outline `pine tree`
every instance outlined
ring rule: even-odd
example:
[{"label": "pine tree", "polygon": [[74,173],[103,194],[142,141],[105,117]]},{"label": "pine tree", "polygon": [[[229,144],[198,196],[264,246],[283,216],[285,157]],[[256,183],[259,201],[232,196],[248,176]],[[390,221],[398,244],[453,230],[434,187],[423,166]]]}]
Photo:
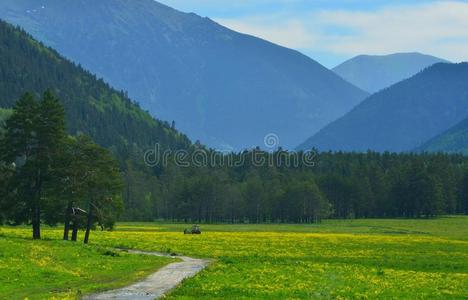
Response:
[{"label": "pine tree", "polygon": [[2,160],[7,164],[16,164],[16,168],[14,176],[10,183],[15,189],[14,197],[10,206],[9,217],[17,223],[26,222],[32,219],[33,223],[33,238],[40,238],[40,224],[37,220],[37,213],[39,209],[37,178],[38,171],[36,162],[37,158],[38,139],[36,127],[38,122],[39,105],[32,95],[27,93],[16,103],[13,114],[6,123],[6,128],[4,148],[2,152]]},{"label": "pine tree", "polygon": [[68,241],[72,222],[73,224],[75,238],[77,231],[82,223],[80,213],[83,211],[85,194],[85,186],[87,175],[86,165],[90,158],[86,156],[84,147],[89,140],[81,135],[77,137],[69,137],[65,140],[60,154],[55,161],[53,165],[53,179],[50,183],[48,191],[52,200],[47,203],[48,209],[46,212],[46,219],[51,223],[59,221],[64,223],[64,230],[63,239]]},{"label": "pine tree", "polygon": [[15,188],[15,206],[24,208],[14,216],[17,222],[26,222],[30,220],[33,226],[33,239],[41,239],[40,228],[42,213],[41,209],[44,198],[44,186],[51,176],[51,164],[60,152],[61,144],[65,135],[65,120],[64,110],[58,99],[54,97],[50,91],[46,91],[41,101],[37,102],[31,94],[25,94],[15,105],[13,114],[6,124],[5,149],[2,153],[2,160],[8,164],[16,163],[15,175],[11,183]]},{"label": "pine tree", "polygon": [[96,144],[90,139],[86,137],[82,137],[80,142],[83,143],[83,156],[87,159],[82,166],[86,173],[86,177],[83,183],[85,201],[87,204],[87,214],[86,229],[84,243],[88,243],[89,239],[90,231],[96,221],[103,225],[105,224],[110,225],[115,221],[123,208],[122,201],[122,190],[123,186],[118,164],[108,151]]}]

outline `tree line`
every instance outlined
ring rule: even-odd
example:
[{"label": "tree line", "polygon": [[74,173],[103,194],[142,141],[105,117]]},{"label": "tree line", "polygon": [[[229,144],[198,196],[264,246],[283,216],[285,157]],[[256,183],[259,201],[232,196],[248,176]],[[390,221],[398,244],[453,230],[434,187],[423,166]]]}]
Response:
[{"label": "tree line", "polygon": [[36,100],[32,94],[28,93],[21,97],[14,106],[13,112],[6,121],[1,135],[0,154],[0,221],[14,224],[31,223],[33,230],[33,239],[41,239],[41,222],[51,225],[64,224],[64,239],[68,240],[70,228],[72,231],[72,240],[76,242],[78,229],[85,229],[84,243],[88,243],[91,229],[98,223],[104,228],[112,226],[122,210],[122,200],[121,196],[122,184],[118,163],[109,152],[84,135],[68,136],[65,129],[65,113],[63,105],[51,91],[46,91],[40,100]]},{"label": "tree line", "polygon": [[[291,157],[290,161],[303,154],[278,150],[272,153],[254,149],[246,152],[229,154],[223,161],[244,162],[238,166],[215,163],[201,166],[188,162],[188,167],[181,167],[169,162],[165,167],[157,166],[151,169],[140,159],[140,163],[127,168],[124,190],[125,208],[122,216],[124,220],[152,221],[156,219],[186,222],[290,222],[294,223],[317,222],[324,218],[415,218],[432,217],[445,214],[468,214],[468,160],[464,155],[437,153],[379,153],[375,152],[357,153],[333,152],[316,153],[313,166],[304,164],[288,165],[284,163],[266,164],[259,166],[255,162],[253,152],[263,157],[263,161],[278,161],[278,157]],[[198,151],[206,151],[206,157],[211,157],[212,150],[199,147]],[[145,154],[139,153],[140,158]]]},{"label": "tree line", "polygon": [[126,208],[146,207],[147,220],[157,219],[187,222],[204,222],[261,223],[268,222],[306,223],[319,222],[324,218],[428,218],[446,214],[468,214],[468,159],[461,155],[437,154],[387,153],[316,153],[314,165],[289,166],[282,164],[259,166],[252,162],[252,151],[256,151],[265,157],[265,161],[278,161],[274,157],[299,154],[279,150],[273,153],[263,152],[258,149],[230,155],[238,157],[232,161],[245,161],[239,166],[209,165],[211,166],[182,168],[175,166],[168,166],[162,175],[154,179],[158,184],[156,201],[134,201]]},{"label": "tree line", "polygon": [[[159,220],[198,223],[207,222],[254,223],[314,223],[326,218],[424,218],[447,214],[468,214],[468,160],[464,155],[416,153],[354,153],[328,152],[315,154],[313,164],[306,164],[296,157],[305,153],[291,153],[280,149],[274,152],[267,152],[257,149],[222,156],[222,160],[201,166],[189,161],[183,166],[177,164],[169,157],[167,164],[150,167],[143,161],[144,154],[141,149],[132,149],[127,160],[117,159],[118,155],[98,145],[85,135],[69,136],[65,130],[65,114],[60,101],[48,90],[38,102],[31,93],[24,95],[15,105],[13,111],[3,112],[6,120],[0,120],[4,128],[0,130],[1,147],[0,200],[0,220],[12,224],[32,223],[34,238],[40,238],[40,224],[64,224],[64,239],[76,240],[79,229],[84,229],[86,243],[93,227],[111,228],[116,220],[143,221]],[[195,143],[188,151],[200,151],[210,158],[214,151]],[[242,164],[226,165],[226,161],[242,161]],[[300,162],[292,165],[283,162],[287,160]],[[258,164],[259,156],[262,161],[276,163]]]}]

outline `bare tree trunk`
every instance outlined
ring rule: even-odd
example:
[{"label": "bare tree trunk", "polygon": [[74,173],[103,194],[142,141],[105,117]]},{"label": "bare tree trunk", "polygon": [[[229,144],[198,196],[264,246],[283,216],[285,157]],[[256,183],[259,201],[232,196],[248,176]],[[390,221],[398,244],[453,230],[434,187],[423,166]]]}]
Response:
[{"label": "bare tree trunk", "polygon": [[32,195],[34,201],[32,215],[33,238],[34,239],[41,239],[40,229],[41,209],[40,205],[41,197],[41,189],[42,183],[40,177],[40,171],[37,177],[35,187],[33,190],[34,191]]},{"label": "bare tree trunk", "polygon": [[40,228],[40,221],[37,221],[37,217],[35,217],[32,223],[33,227],[33,239],[41,239]]},{"label": "bare tree trunk", "polygon": [[92,203],[90,203],[89,208],[87,222],[86,230],[85,234],[84,243],[87,244],[88,244],[89,240],[89,236],[90,232],[93,222],[93,208]]},{"label": "bare tree trunk", "polygon": [[33,230],[33,239],[41,239],[40,228],[40,218],[41,212],[38,200],[36,200],[35,205],[34,203],[32,222]]},{"label": "bare tree trunk", "polygon": [[65,216],[64,227],[64,229],[63,240],[69,240],[69,235],[70,225],[72,210],[72,203],[71,200],[68,204]]},{"label": "bare tree trunk", "polygon": [[77,240],[78,229],[78,225],[76,221],[74,221],[72,227],[72,234],[71,241],[72,241],[76,242]]}]

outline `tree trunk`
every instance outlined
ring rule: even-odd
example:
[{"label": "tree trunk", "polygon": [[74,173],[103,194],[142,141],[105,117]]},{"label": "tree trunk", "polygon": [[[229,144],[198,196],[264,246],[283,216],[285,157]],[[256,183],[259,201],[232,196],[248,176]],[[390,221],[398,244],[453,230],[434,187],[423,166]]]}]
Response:
[{"label": "tree trunk", "polygon": [[77,240],[78,229],[78,225],[76,221],[74,221],[72,227],[73,227],[72,230],[72,234],[71,241],[72,241],[76,242]]},{"label": "tree trunk", "polygon": [[40,205],[41,197],[41,191],[42,185],[41,176],[41,172],[39,171],[36,181],[35,187],[31,196],[32,196],[34,200],[33,206],[32,217],[33,235],[33,239],[41,239],[40,229],[41,215],[41,209]]},{"label": "tree trunk", "polygon": [[235,200],[231,199],[231,208],[230,212],[231,212],[230,218],[231,220],[231,224],[234,224],[234,201]]},{"label": "tree trunk", "polygon": [[93,207],[91,203],[90,202],[89,208],[87,222],[86,230],[85,234],[84,243],[87,244],[88,244],[90,231],[93,223]]},{"label": "tree trunk", "polygon": [[33,239],[41,239],[40,228],[40,218],[41,212],[38,200],[36,200],[36,202],[34,206],[33,213],[32,223],[33,229]]},{"label": "tree trunk", "polygon": [[35,219],[32,223],[33,227],[33,239],[41,239],[40,230],[40,221],[38,222],[36,218]]},{"label": "tree trunk", "polygon": [[65,216],[64,227],[63,241],[64,240],[69,240],[69,235],[70,225],[72,210],[72,202],[69,202],[68,205]]}]

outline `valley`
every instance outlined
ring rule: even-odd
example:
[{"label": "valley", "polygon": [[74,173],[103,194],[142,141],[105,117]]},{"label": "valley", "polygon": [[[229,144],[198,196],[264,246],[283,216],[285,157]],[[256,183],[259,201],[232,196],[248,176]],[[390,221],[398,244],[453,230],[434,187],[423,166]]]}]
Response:
[{"label": "valley", "polygon": [[468,71],[466,35],[468,4],[463,1],[260,1],[147,0],[1,0],[0,5],[0,299],[118,299],[123,300],[182,299],[468,299]]}]

